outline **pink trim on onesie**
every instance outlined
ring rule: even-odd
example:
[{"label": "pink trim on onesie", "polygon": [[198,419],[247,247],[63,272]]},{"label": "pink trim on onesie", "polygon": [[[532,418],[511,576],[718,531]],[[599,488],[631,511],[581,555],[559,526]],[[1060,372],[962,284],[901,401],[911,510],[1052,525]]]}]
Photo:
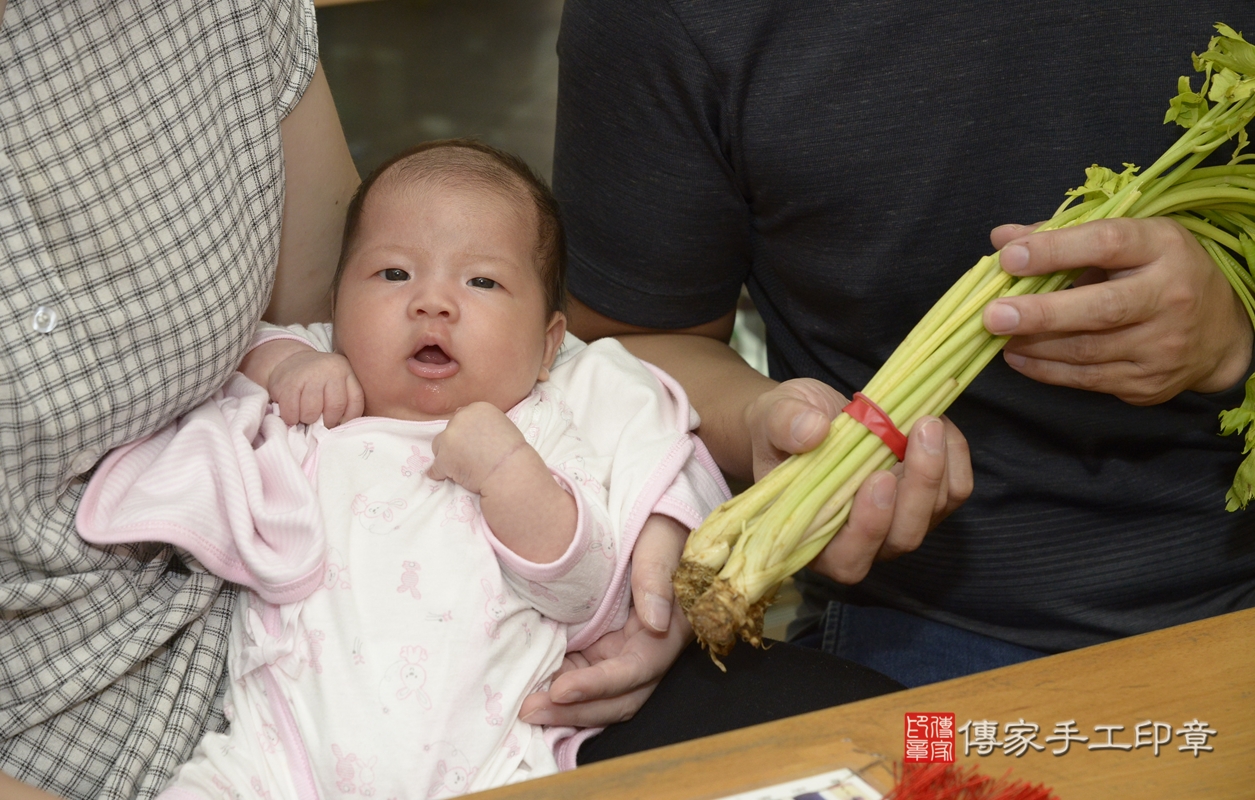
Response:
[{"label": "pink trim on onesie", "polygon": [[[638,496],[626,521],[619,546],[621,554],[630,554],[644,524],[693,450],[691,439],[685,438],[676,441],[670,449]],[[617,612],[618,602],[603,602],[588,623],[569,640],[567,648],[568,652],[580,650],[594,642],[608,632]],[[619,593],[628,590],[631,560],[630,556],[618,558],[615,572],[605,597],[607,601],[619,598]]]},{"label": "pink trim on onesie", "polygon": [[[294,717],[281,689],[271,670],[271,664],[259,667],[266,688],[266,692],[285,754],[291,754],[289,762],[292,770],[292,777],[299,800],[319,800],[316,781],[312,771],[311,760]],[[282,621],[278,605],[267,603],[263,606],[261,616],[264,628],[269,636],[278,637],[282,634]]]},{"label": "pink trim on onesie", "polygon": [[[688,434],[684,439],[678,440],[652,474],[629,515],[619,550],[621,556],[606,598],[592,619],[568,643],[568,652],[582,649],[598,639],[612,620],[618,605],[609,601],[626,588],[622,585],[630,571],[630,555],[641,530],[650,513],[665,514],[692,528],[702,521],[703,515],[688,504],[666,494],[689,456],[693,456],[711,477],[725,499],[731,494],[721,472],[703,442],[689,431],[689,406],[686,394],[673,378],[651,364],[641,361],[676,399],[678,417],[671,422],[680,431]],[[545,730],[544,739],[554,753],[559,770],[567,771],[577,768],[577,752],[583,742],[602,731],[601,727],[578,729],[570,727],[550,727]]]},{"label": "pink trim on onesie", "polygon": [[277,730],[285,752],[290,754],[291,776],[296,788],[297,796],[300,800],[319,800],[316,782],[313,775],[311,761],[290,708],[284,700],[281,689],[268,664],[259,668],[266,687],[266,691],[275,720]]},{"label": "pink trim on onesie", "polygon": [[310,339],[281,329],[277,330],[272,329],[268,330],[255,332],[253,341],[250,344],[246,353],[250,352],[263,344],[274,341],[285,340],[291,340],[299,342],[312,348],[317,349]]},{"label": "pink trim on onesie", "polygon": [[[625,524],[619,547],[620,557],[607,594],[591,620],[568,641],[568,652],[577,651],[591,644],[607,632],[616,614],[618,606],[616,601],[630,573],[630,555],[644,523],[656,509],[668,514],[663,498],[690,455],[694,455],[715,481],[725,498],[731,495],[720,470],[699,438],[690,432],[690,406],[683,388],[668,374],[651,364],[641,361],[644,365],[675,398],[676,417],[671,420],[672,426],[679,432],[687,435],[675,443],[656,468],[638,496]],[[680,520],[688,525],[688,520]]]}]

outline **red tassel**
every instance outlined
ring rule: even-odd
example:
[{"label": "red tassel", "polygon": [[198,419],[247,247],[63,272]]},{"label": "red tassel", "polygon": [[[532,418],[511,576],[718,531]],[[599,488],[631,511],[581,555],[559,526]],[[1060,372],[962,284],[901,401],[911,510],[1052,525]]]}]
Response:
[{"label": "red tassel", "polygon": [[955,764],[941,763],[907,763],[894,768],[898,784],[883,800],[1058,800],[1049,787],[1009,779],[1010,773],[998,780],[980,774],[976,765],[966,769]]}]

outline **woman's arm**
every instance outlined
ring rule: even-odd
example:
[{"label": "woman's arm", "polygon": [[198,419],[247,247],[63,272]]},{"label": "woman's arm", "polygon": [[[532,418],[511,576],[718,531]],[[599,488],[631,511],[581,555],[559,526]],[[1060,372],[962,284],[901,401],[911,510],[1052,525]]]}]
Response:
[{"label": "woman's arm", "polygon": [[319,64],[303,97],[281,124],[285,170],[285,193],[279,260],[271,300],[262,318],[277,324],[310,323],[330,320],[330,285],[339,256],[342,230],[347,206],[360,180],[349,151],[324,72]]},{"label": "woman's arm", "polygon": [[[34,787],[22,783],[0,771],[0,796],[8,800],[59,800],[61,799]],[[4,4],[0,3],[1,12]]]}]

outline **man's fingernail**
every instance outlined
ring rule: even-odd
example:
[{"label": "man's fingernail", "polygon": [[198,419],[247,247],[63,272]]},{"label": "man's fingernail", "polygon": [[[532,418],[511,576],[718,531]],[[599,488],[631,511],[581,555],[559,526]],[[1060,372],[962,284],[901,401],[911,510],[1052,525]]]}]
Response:
[{"label": "man's fingernail", "polygon": [[822,415],[814,411],[807,411],[795,416],[791,424],[791,435],[798,444],[805,443],[822,431],[827,427],[827,423]]},{"label": "man's fingernail", "polygon": [[662,597],[654,594],[647,594],[644,600],[641,612],[643,621],[652,629],[656,631],[666,630],[669,620],[671,611],[670,603]]},{"label": "man's fingernail", "polygon": [[896,496],[896,482],[892,480],[882,478],[873,486],[872,497],[876,506],[882,509],[887,509],[893,506]]},{"label": "man's fingernail", "polygon": [[1005,271],[1016,274],[1027,268],[1029,261],[1029,251],[1026,246],[1019,244],[1011,244],[1002,249],[999,256],[1000,264]]},{"label": "man's fingernail", "polygon": [[920,442],[926,452],[931,455],[940,454],[944,448],[944,431],[942,423],[938,420],[930,420],[921,427],[919,434]]},{"label": "man's fingernail", "polygon": [[1026,357],[1017,353],[1007,352],[1003,351],[1005,359],[1012,367],[1019,368],[1023,367],[1026,362]]},{"label": "man's fingernail", "polygon": [[549,723],[547,712],[542,709],[536,709],[520,716],[520,721],[531,724],[541,725]]},{"label": "man's fingernail", "polygon": [[1012,334],[1020,324],[1021,318],[1020,314],[1015,307],[1007,303],[995,302],[988,307],[986,314],[986,321],[988,330],[995,335],[1001,335]]},{"label": "man's fingernail", "polygon": [[585,696],[583,693],[577,690],[569,690],[564,693],[553,697],[554,701],[561,703],[575,703],[583,700]]}]

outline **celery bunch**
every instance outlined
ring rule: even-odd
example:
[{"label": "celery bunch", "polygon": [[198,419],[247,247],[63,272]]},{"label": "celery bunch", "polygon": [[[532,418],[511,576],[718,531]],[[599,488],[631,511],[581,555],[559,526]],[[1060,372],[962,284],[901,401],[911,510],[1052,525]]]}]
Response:
[{"label": "celery bunch", "polygon": [[[826,440],[814,451],[787,459],[755,485],[715,510],[690,536],[673,580],[678,598],[699,639],[715,659],[729,652],[738,636],[761,647],[763,613],[781,582],[815,558],[847,519],[856,489],[874,470],[890,468],[897,459],[879,438],[845,413],[834,420]],[[1206,52],[1193,56],[1194,68],[1205,75],[1201,89],[1193,93],[1188,77],[1182,77],[1165,119],[1186,129],[1178,141],[1144,172],[1129,164],[1119,173],[1095,165],[1086,171],[1085,185],[1067,192],[1067,199],[1041,230],[1057,229],[1099,219],[1168,216],[1178,220],[1196,236],[1232,285],[1255,325],[1255,168],[1241,152],[1248,143],[1245,127],[1255,115],[1255,47],[1226,25],[1219,24]],[[983,308],[997,298],[1054,291],[1069,286],[1080,271],[1020,278],[1004,273],[997,254],[985,256],[953,285],[908,335],[863,390],[905,432],[922,416],[942,414],[1007,342],[987,332],[982,323]],[[1238,408],[1222,414],[1221,433],[1246,432],[1246,456],[1227,496],[1229,510],[1245,507],[1255,491],[1255,375],[1246,384],[1246,401]],[[1238,143],[1228,165],[1203,168],[1198,165],[1222,144],[1235,137]]]}]

